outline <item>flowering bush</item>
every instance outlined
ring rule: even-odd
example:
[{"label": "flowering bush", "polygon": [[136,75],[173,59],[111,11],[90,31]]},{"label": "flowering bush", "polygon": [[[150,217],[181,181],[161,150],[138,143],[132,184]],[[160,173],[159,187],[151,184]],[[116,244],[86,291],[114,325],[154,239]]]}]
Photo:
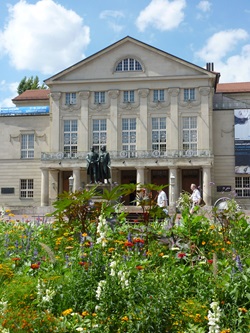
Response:
[{"label": "flowering bush", "polygon": [[[88,208],[89,192],[84,203],[84,210],[80,205],[80,200],[75,192],[76,202],[70,193],[70,201],[65,194],[56,205],[55,222],[43,223],[39,221],[16,221],[14,217],[6,218],[4,214],[0,223],[0,280],[0,332],[12,333],[19,332],[58,332],[62,333],[81,332],[119,333],[123,332],[172,333],[250,333],[250,260],[249,256],[250,242],[250,228],[247,217],[231,202],[226,210],[220,212],[213,210],[205,216],[200,208],[190,216],[188,206],[182,205],[180,221],[173,221],[170,228],[168,220],[159,222],[156,208],[152,202],[141,210],[143,215],[137,223],[127,222],[123,211],[117,213],[117,207],[109,204],[109,200],[114,199],[115,193],[121,195],[121,188],[106,195],[106,200],[100,207]],[[78,193],[82,201],[85,194]],[[111,217],[115,217],[115,222],[111,223]]]}]

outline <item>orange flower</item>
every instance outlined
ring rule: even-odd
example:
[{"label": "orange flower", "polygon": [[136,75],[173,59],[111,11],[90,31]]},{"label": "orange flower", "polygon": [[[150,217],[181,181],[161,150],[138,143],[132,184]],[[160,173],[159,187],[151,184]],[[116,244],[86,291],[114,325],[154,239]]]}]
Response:
[{"label": "orange flower", "polygon": [[15,257],[10,260],[14,261],[18,261],[22,259],[18,257],[17,257]]},{"label": "orange flower", "polygon": [[248,310],[245,308],[239,308],[237,309],[243,313],[247,313]]},{"label": "orange flower", "polygon": [[144,244],[144,240],[140,238],[134,238],[133,241],[135,243],[139,243]]},{"label": "orange flower", "polygon": [[133,243],[129,241],[125,241],[124,244],[124,245],[128,247],[132,247],[135,245]]},{"label": "orange flower", "polygon": [[31,264],[30,268],[31,266],[31,269],[35,270],[40,268],[40,263],[34,263],[32,264]]},{"label": "orange flower", "polygon": [[137,265],[136,268],[138,270],[143,270],[145,268],[143,266],[139,265]]}]

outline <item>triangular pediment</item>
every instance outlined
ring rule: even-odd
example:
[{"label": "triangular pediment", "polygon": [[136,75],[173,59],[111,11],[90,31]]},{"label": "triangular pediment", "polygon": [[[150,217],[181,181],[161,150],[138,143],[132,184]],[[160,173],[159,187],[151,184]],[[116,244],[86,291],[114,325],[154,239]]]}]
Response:
[{"label": "triangular pediment", "polygon": [[[83,60],[53,76],[46,80],[45,83],[49,86],[58,82],[79,82],[85,82],[89,80],[95,81],[106,80],[129,80],[133,78],[146,80],[156,78],[154,79],[161,78],[170,79],[188,77],[192,78],[196,77],[207,78],[215,78],[216,74],[170,54],[130,37],[126,37],[119,41]],[[117,64],[121,61],[127,58],[136,59],[142,66],[142,71],[130,71],[116,72],[115,69]]]}]

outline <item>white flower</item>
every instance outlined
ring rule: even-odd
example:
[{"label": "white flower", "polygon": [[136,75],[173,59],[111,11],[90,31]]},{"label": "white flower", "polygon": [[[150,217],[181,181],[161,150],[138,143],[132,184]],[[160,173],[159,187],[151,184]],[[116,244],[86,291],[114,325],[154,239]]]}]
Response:
[{"label": "white flower", "polygon": [[101,291],[102,293],[104,287],[106,283],[106,282],[105,280],[101,280],[100,282],[99,280],[98,286],[96,292],[96,297],[99,301],[101,294]]}]

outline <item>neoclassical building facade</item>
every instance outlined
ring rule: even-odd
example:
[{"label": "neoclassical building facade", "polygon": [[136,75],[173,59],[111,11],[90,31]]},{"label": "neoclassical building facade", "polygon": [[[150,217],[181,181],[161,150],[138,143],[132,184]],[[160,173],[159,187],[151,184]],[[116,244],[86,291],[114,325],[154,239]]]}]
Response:
[{"label": "neoclassical building facade", "polygon": [[[13,188],[12,193],[1,193],[0,199],[2,203],[15,206],[50,206],[60,193],[69,190],[71,180],[73,191],[84,188],[89,181],[87,171],[86,156],[93,145],[97,153],[104,144],[111,157],[111,181],[115,183],[146,183],[165,184],[170,206],[174,206],[182,190],[188,191],[192,182],[200,185],[206,204],[211,205],[222,195],[220,189],[227,185],[235,189],[234,148],[234,127],[233,109],[220,107],[214,109],[219,82],[219,73],[214,72],[210,64],[204,69],[130,37],[126,37],[44,81],[50,90],[26,92],[13,100],[17,107],[28,106],[48,106],[50,111],[15,115],[1,114],[1,128],[4,132],[3,138],[7,143],[1,156],[0,176],[2,180],[2,188]],[[130,205],[130,199],[126,198],[125,204]],[[217,95],[224,94],[223,89]],[[223,160],[226,164],[223,172]]]}]

